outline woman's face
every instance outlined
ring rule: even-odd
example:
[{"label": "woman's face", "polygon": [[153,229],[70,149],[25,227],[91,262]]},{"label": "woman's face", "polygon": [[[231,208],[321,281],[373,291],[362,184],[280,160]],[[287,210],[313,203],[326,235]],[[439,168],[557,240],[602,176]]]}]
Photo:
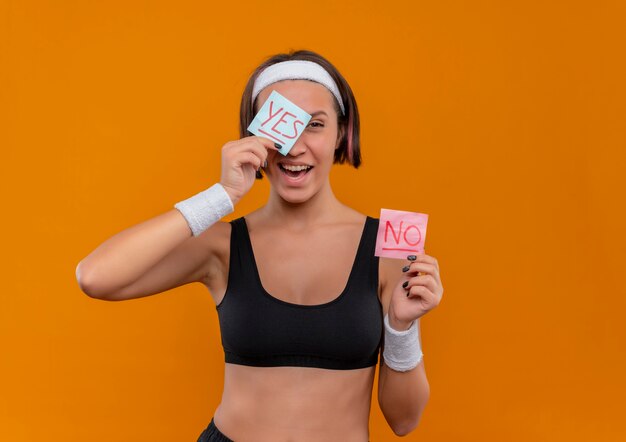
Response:
[{"label": "woman's face", "polygon": [[290,151],[286,156],[274,151],[269,151],[265,172],[272,185],[273,189],[284,199],[289,202],[298,203],[306,201],[319,192],[324,186],[329,184],[329,173],[334,161],[334,153],[339,143],[338,117],[334,102],[334,98],[330,91],[318,83],[306,80],[284,80],[270,85],[261,91],[258,96],[256,110],[260,109],[274,89],[279,93],[311,115],[311,119]]}]

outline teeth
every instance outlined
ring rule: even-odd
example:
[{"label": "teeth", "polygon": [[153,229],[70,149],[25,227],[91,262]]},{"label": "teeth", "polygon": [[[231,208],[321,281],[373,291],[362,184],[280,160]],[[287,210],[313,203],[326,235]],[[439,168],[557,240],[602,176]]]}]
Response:
[{"label": "teeth", "polygon": [[294,172],[305,170],[309,169],[311,166],[305,165],[298,166],[281,164],[282,167],[287,170]]}]

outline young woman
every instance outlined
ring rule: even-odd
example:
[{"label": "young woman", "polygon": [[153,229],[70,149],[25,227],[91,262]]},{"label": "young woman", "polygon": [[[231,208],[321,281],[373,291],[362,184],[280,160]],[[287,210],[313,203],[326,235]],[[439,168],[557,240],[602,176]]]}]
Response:
[{"label": "young woman", "polygon": [[[327,59],[307,50],[272,56],[253,72],[242,96],[240,118],[241,138],[223,145],[220,183],[176,204],[172,210],[125,230],[108,239],[77,265],[77,277],[82,290],[91,297],[115,301],[152,295],[192,282],[204,283],[215,300],[225,355],[225,377],[221,403],[198,441],[323,441],[364,442],[369,440],[368,422],[375,369],[380,357],[378,404],[395,435],[406,435],[416,427],[430,395],[419,339],[419,318],[439,304],[443,293],[437,260],[425,254],[407,257],[407,262],[374,257],[378,219],[361,214],[337,200],[330,185],[329,172],[334,163],[360,164],[359,119],[356,102],[347,81]],[[270,138],[247,135],[246,128],[274,89],[313,116],[288,154],[283,156]],[[264,174],[272,186],[266,205],[229,223],[218,220],[233,211],[236,204]]]}]

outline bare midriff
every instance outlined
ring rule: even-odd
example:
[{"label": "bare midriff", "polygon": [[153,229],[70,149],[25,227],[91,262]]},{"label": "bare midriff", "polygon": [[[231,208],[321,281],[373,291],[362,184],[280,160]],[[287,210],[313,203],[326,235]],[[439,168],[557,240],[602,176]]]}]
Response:
[{"label": "bare midriff", "polygon": [[316,441],[368,442],[369,436],[369,419],[372,390],[376,366],[351,370],[333,370],[309,367],[255,367],[225,363],[224,389],[221,402],[214,414],[214,423],[223,434],[237,442],[284,442],[295,441],[299,442]]}]

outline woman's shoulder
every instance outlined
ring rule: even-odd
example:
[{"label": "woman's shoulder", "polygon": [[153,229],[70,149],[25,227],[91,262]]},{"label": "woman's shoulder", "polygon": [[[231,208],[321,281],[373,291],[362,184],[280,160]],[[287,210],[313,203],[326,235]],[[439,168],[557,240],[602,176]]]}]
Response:
[{"label": "woman's shoulder", "polygon": [[348,223],[353,224],[355,228],[359,228],[364,226],[364,224],[368,223],[375,224],[378,222],[378,218],[359,211],[350,207],[347,207],[346,213],[344,218]]},{"label": "woman's shoulder", "polygon": [[347,222],[361,223],[367,218],[375,218],[365,213],[359,211],[349,206],[344,205],[342,209],[342,216]]},{"label": "woman's shoulder", "polygon": [[200,234],[198,238],[199,246],[206,251],[219,255],[223,254],[228,251],[230,243],[231,231],[231,222],[227,221],[218,221]]},{"label": "woman's shoulder", "polygon": [[220,287],[224,284],[223,275],[228,266],[230,255],[231,233],[232,229],[231,222],[227,221],[218,221],[198,236],[199,243],[198,246],[198,253],[203,254],[205,259],[201,267],[201,273],[203,276],[201,281],[213,293],[216,287]]}]

